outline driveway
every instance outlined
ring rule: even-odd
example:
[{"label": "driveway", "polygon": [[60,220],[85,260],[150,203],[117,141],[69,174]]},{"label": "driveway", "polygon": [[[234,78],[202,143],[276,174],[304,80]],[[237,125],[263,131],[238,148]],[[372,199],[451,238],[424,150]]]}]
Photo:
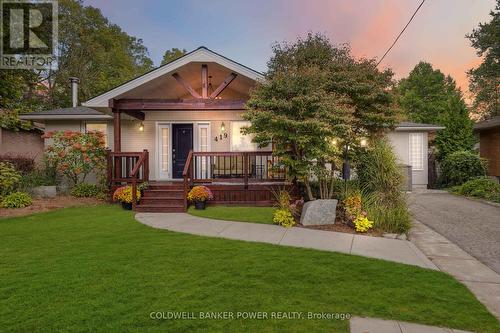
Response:
[{"label": "driveway", "polygon": [[409,204],[416,220],[420,221],[444,236],[474,257],[498,273],[500,273],[500,208],[491,205],[457,196],[446,193],[423,192],[409,194]]}]

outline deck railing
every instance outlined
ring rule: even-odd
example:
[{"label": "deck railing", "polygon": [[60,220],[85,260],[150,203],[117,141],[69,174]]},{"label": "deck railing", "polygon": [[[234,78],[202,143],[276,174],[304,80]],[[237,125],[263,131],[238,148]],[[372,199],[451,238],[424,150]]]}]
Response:
[{"label": "deck railing", "polygon": [[149,152],[145,150],[142,152],[115,152],[107,151],[107,178],[109,186],[112,191],[117,187],[126,184],[131,184],[133,189],[132,194],[132,204],[134,208],[137,203],[136,193],[137,183],[147,182],[149,179]]},{"label": "deck railing", "polygon": [[[271,151],[239,152],[196,152],[190,151],[183,172],[185,195],[191,185],[198,183],[208,183],[219,182],[242,183],[246,189],[249,184],[267,182],[286,181],[286,170],[278,157],[274,156]],[[187,207],[187,200],[184,205]]]}]

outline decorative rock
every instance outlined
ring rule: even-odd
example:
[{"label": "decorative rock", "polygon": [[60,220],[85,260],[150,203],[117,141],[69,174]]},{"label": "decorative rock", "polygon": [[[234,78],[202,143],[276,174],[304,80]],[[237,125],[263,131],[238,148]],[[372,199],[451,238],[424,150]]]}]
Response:
[{"label": "decorative rock", "polygon": [[399,236],[397,234],[393,233],[385,233],[382,235],[384,238],[395,239]]},{"label": "decorative rock", "polygon": [[52,198],[56,197],[57,193],[56,186],[41,186],[33,188],[33,195],[34,197],[45,198]]},{"label": "decorative rock", "polygon": [[397,239],[403,240],[407,240],[407,238],[406,234],[399,234],[397,237]]},{"label": "decorative rock", "polygon": [[334,224],[336,215],[336,207],[339,200],[331,199],[319,199],[311,201],[305,203],[303,207],[301,216],[300,223],[305,226],[314,225],[319,225]]}]

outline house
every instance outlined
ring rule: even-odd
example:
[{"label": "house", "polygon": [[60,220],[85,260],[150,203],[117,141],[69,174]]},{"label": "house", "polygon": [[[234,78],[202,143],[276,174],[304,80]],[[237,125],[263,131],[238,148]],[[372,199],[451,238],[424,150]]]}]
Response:
[{"label": "house", "polygon": [[[149,191],[136,208],[145,211],[181,211],[186,208],[185,195],[189,184],[205,183],[214,191],[215,203],[238,203],[269,204],[273,199],[268,187],[285,183],[285,170],[273,167],[277,164],[270,147],[259,149],[249,136],[243,135],[239,129],[249,124],[242,119],[245,103],[249,96],[249,92],[258,80],[265,79],[261,73],[223,56],[204,47],[200,47],[186,55],[104,93],[77,106],[74,93],[74,107],[24,115],[22,119],[30,119],[45,123],[47,131],[71,129],[80,131],[99,130],[106,134],[108,147],[112,150],[109,156],[108,177],[112,186],[117,186],[123,182],[150,181]],[[403,123],[390,137],[402,162],[413,166],[413,181],[415,186],[427,186],[427,133],[438,128],[431,125]]]},{"label": "house", "polygon": [[474,125],[474,131],[479,135],[479,148],[480,156],[488,161],[488,175],[492,177],[500,178],[500,116],[497,116],[490,119],[479,122]]}]

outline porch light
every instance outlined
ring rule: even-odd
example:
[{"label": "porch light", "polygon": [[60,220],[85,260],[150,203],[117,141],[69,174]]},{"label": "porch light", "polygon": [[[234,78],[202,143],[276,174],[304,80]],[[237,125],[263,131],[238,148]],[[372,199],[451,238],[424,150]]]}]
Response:
[{"label": "porch light", "polygon": [[226,123],[222,122],[221,127],[221,132],[225,132],[226,128],[225,129],[225,124]]},{"label": "porch light", "polygon": [[142,132],[144,131],[144,126],[142,122],[141,122],[139,126],[139,131]]},{"label": "porch light", "polygon": [[360,146],[362,147],[366,147],[368,144],[368,140],[365,138],[361,138],[360,142]]}]

